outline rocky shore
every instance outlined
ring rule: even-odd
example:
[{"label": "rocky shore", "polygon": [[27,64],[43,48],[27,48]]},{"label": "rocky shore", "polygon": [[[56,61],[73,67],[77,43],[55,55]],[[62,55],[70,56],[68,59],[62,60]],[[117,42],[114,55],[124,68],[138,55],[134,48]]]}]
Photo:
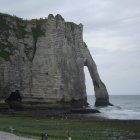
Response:
[{"label": "rocky shore", "polygon": [[[49,117],[39,119],[37,116],[37,118],[23,117],[9,117],[1,118],[0,116],[0,123],[5,122],[4,126],[0,126],[0,128],[9,125],[9,119],[11,125],[12,123],[15,130],[14,134],[9,133],[5,132],[0,132],[0,140],[36,140],[32,138],[41,139],[41,133],[45,133],[49,134],[49,140],[65,140],[69,134],[72,136],[72,140],[73,140],[77,138],[80,138],[76,140],[80,140],[81,138],[85,138],[82,140],[89,140],[93,139],[98,140],[98,139],[105,140],[134,140],[139,140],[140,138],[140,120],[113,120],[97,118],[91,117],[93,118],[84,118],[80,119],[80,117],[74,118],[74,116],[67,118],[59,118],[53,117],[55,118],[49,118]],[[23,133],[25,137],[21,137],[15,135],[21,135],[23,136]],[[26,130],[22,129],[26,126]],[[20,121],[19,125],[16,123]],[[21,132],[19,133],[17,134],[17,132]]]}]

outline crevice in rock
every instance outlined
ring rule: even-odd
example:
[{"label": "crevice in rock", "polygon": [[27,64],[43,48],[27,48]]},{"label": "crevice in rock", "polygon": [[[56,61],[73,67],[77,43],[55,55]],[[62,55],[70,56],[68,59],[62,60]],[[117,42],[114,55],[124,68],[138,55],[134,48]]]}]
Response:
[{"label": "crevice in rock", "polygon": [[45,35],[45,33],[42,29],[41,27],[45,21],[44,19],[42,19],[34,21],[36,22],[36,27],[35,28],[31,28],[34,41],[34,46],[33,55],[31,59],[31,61],[33,61],[36,51],[36,46],[38,38]]}]

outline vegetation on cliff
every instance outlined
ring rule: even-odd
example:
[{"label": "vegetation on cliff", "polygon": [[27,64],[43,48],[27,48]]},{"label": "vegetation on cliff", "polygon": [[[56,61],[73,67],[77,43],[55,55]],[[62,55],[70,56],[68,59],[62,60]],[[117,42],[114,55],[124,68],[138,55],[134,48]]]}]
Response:
[{"label": "vegetation on cliff", "polygon": [[[36,45],[38,38],[45,35],[45,33],[42,29],[41,27],[42,25],[46,20],[47,19],[39,19],[27,20],[23,20],[23,19],[16,16],[12,16],[7,14],[0,13],[0,57],[3,57],[7,62],[10,58],[10,55],[12,55],[14,50],[17,49],[17,46],[13,46],[8,40],[8,39],[12,32],[16,37],[18,39],[25,39],[23,38],[27,35],[32,35],[34,40],[34,47],[32,48],[28,48],[25,44],[25,53],[27,57],[28,57],[30,61],[32,61],[36,50]],[[31,29],[31,31],[29,31],[26,26],[30,24],[30,25],[34,25]],[[30,52],[34,52],[33,53],[32,57],[30,57]]]},{"label": "vegetation on cliff", "polygon": [[4,44],[0,42],[0,57],[3,57],[7,62],[10,58],[10,55],[12,55],[14,50],[18,49],[10,43],[8,41],[7,44]]}]

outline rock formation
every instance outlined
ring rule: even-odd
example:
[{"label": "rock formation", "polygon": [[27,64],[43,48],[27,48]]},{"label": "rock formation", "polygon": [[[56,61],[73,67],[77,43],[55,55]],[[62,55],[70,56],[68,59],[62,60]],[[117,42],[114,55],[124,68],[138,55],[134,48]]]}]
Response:
[{"label": "rock formation", "polygon": [[0,14],[0,101],[5,100],[9,97],[12,92],[19,91],[23,103],[40,103],[44,104],[53,103],[77,103],[81,105],[87,105],[87,96],[86,92],[84,70],[84,66],[88,67],[93,83],[95,92],[96,100],[95,105],[105,106],[110,104],[109,101],[108,93],[105,86],[101,80],[98,73],[96,65],[90,54],[89,50],[87,46],[83,40],[83,25],[81,24],[77,25],[77,24],[71,22],[67,22],[59,15],[54,16],[50,14],[47,19],[43,19],[23,20],[17,17],[4,14]]}]

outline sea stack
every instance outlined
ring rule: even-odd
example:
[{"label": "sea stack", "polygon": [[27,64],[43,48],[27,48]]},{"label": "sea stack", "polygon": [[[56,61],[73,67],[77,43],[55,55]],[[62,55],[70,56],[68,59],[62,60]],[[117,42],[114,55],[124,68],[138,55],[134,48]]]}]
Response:
[{"label": "sea stack", "polygon": [[51,13],[46,19],[40,19],[24,20],[15,16],[11,16],[6,14],[0,14],[0,98],[1,102],[10,98],[14,92],[14,100],[16,100],[17,93],[20,94],[20,102],[26,104],[30,103],[35,104],[42,104],[46,105],[51,104],[65,104],[69,103],[73,105],[77,103],[80,107],[87,105],[87,96],[85,83],[84,66],[87,66],[91,76],[93,83],[95,92],[96,100],[95,106],[105,106],[110,105],[109,98],[107,90],[98,73],[96,65],[92,57],[86,44],[83,40],[83,25],[81,24],[78,25],[74,23],[70,22],[65,22],[64,18],[59,14],[54,17]]}]

